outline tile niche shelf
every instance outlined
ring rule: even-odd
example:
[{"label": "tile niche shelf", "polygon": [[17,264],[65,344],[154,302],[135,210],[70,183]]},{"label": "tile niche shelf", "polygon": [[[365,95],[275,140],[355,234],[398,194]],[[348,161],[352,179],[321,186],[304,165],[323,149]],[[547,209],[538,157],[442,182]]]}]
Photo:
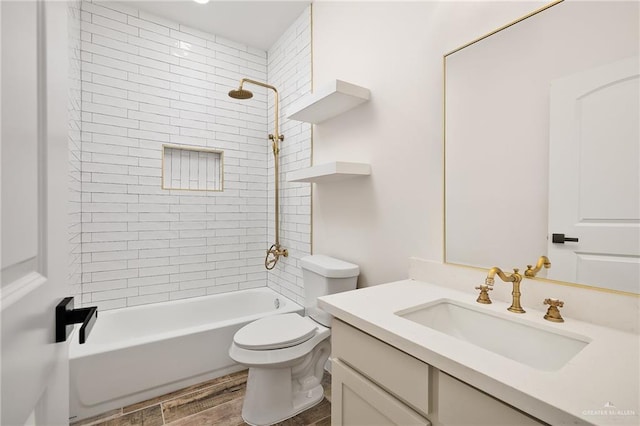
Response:
[{"label": "tile niche shelf", "polygon": [[293,120],[317,124],[343,113],[369,100],[370,96],[369,89],[337,79],[313,93],[305,96],[293,103],[287,111],[287,118]]},{"label": "tile niche shelf", "polygon": [[321,164],[287,173],[287,182],[311,182],[315,183],[332,182],[354,177],[371,175],[371,165],[364,163],[343,162],[336,161],[328,163]]}]

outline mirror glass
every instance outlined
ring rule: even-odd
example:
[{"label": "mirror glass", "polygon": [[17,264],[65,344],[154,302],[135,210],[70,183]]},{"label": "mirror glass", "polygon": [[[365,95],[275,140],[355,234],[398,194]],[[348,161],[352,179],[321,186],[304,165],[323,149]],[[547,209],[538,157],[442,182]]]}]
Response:
[{"label": "mirror glass", "polygon": [[552,266],[538,273],[538,277],[638,294],[640,290],[640,228],[639,41],[639,4],[635,2],[587,2],[566,0],[558,2],[463,47],[445,55],[445,262],[485,268],[499,266],[505,270],[535,264],[540,255],[549,256]]}]

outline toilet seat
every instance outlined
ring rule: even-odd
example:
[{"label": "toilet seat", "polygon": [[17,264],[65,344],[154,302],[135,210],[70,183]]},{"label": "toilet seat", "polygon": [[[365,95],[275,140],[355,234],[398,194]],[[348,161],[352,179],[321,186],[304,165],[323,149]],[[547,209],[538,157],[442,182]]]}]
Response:
[{"label": "toilet seat", "polygon": [[313,321],[307,318],[294,313],[275,315],[262,318],[251,323],[240,329],[235,335],[233,340],[236,345],[241,348],[251,350],[269,350],[286,348],[298,345],[310,339],[315,335],[318,329],[317,324]]}]

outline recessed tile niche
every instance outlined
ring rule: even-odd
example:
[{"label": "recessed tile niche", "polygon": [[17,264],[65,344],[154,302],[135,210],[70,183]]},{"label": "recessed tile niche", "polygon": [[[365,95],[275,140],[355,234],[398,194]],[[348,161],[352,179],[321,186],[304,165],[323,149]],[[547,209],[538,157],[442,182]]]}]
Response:
[{"label": "recessed tile niche", "polygon": [[162,189],[209,191],[223,191],[223,151],[197,147],[174,145],[163,145],[162,178]]}]

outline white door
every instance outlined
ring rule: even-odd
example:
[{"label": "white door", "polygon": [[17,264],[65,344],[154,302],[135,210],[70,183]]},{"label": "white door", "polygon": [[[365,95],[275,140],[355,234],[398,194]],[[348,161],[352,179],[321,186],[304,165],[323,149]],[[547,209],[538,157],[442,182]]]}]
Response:
[{"label": "white door", "polygon": [[66,207],[68,182],[67,165],[67,19],[65,2],[21,1],[4,1],[0,1],[1,91],[0,211],[1,216],[0,283],[1,341],[0,424],[7,426],[30,424],[55,425],[68,424],[68,342],[55,343],[54,322],[54,307],[66,294],[68,240]]},{"label": "white door", "polygon": [[[547,276],[552,279],[595,285],[627,292],[640,293],[640,113],[639,102],[640,86],[638,57],[634,57],[582,72],[554,82],[551,87],[549,209],[549,255],[552,265]],[[552,234],[562,234],[577,241],[567,241],[563,244],[552,242]]]}]

